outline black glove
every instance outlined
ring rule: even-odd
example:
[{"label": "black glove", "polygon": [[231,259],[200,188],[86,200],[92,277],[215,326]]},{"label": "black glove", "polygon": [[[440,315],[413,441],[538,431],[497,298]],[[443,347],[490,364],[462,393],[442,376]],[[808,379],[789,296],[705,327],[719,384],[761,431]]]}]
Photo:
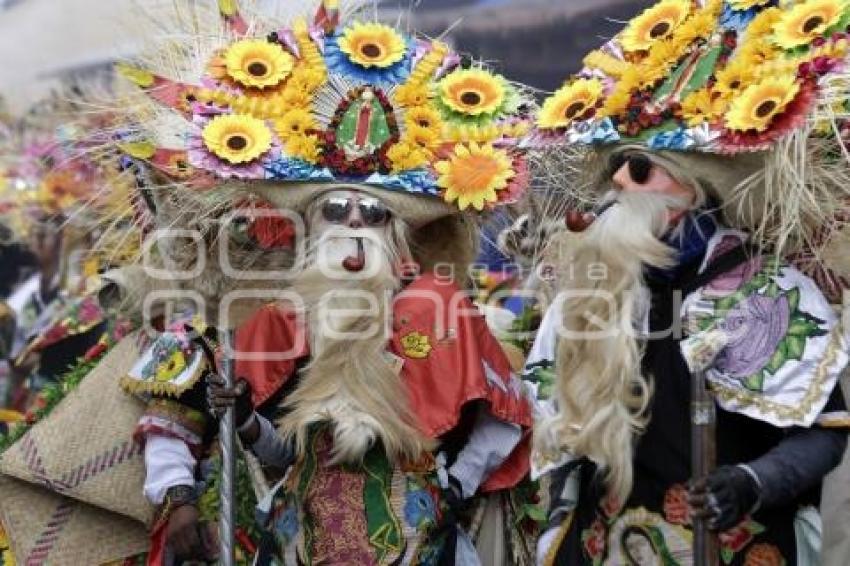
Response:
[{"label": "black glove", "polygon": [[690,487],[689,495],[692,517],[707,519],[712,530],[720,532],[733,528],[749,513],[754,509],[760,498],[761,489],[755,478],[746,470],[738,466],[722,466],[713,472],[706,478],[696,482]]},{"label": "black glove", "polygon": [[254,412],[251,396],[251,386],[245,379],[239,379],[232,388],[227,388],[223,378],[217,374],[210,372],[207,376],[207,401],[210,412],[217,418],[221,418],[229,407],[234,407],[234,421],[237,428],[241,427],[250,419]]}]

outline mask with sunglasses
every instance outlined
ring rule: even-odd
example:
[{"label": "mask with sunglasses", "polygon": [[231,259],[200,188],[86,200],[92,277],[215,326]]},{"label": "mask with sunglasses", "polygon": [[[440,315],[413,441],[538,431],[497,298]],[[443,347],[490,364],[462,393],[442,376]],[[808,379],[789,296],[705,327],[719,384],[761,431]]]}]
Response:
[{"label": "mask with sunglasses", "polygon": [[641,153],[628,153],[623,152],[612,155],[609,161],[608,176],[612,178],[624,165],[628,165],[629,174],[632,180],[636,183],[642,185],[646,184],[649,179],[654,165],[649,157]]},{"label": "mask with sunglasses", "polygon": [[324,220],[332,224],[344,224],[350,217],[355,207],[359,209],[360,215],[365,225],[371,227],[379,227],[387,224],[391,216],[391,211],[379,199],[372,197],[364,197],[358,198],[342,196],[338,197],[329,197],[321,203],[321,213]]}]

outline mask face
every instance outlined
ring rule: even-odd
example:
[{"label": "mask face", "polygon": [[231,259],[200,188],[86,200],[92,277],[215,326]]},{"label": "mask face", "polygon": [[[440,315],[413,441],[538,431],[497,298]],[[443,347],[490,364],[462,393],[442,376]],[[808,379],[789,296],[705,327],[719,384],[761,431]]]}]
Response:
[{"label": "mask face", "polygon": [[389,261],[384,244],[388,237],[391,213],[379,198],[355,190],[335,190],[322,196],[308,228],[312,239],[316,244],[316,263],[330,279],[368,278],[377,274]]},{"label": "mask face", "polygon": [[[636,193],[649,193],[660,194],[683,200],[684,202],[693,203],[697,195],[693,188],[682,183],[676,179],[664,168],[651,161],[649,157],[641,153],[621,154],[613,155],[609,169],[614,186],[618,191]],[[672,225],[678,222],[688,209],[671,209],[669,221]]]}]

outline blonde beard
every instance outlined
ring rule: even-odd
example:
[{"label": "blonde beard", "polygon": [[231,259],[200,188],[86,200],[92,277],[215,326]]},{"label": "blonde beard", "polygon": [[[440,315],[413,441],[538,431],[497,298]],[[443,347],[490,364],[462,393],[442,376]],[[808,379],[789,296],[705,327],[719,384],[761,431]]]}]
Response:
[{"label": "blonde beard", "polygon": [[[400,287],[400,280],[393,272],[388,254],[380,254],[386,261],[372,278],[357,280],[330,279],[315,265],[304,270],[294,281],[293,290],[299,294],[306,309],[310,331],[311,362],[304,372],[297,388],[285,401],[284,408],[288,412],[279,424],[279,432],[285,437],[295,437],[299,455],[305,452],[309,426],[320,423],[331,423],[333,437],[332,463],[360,463],[366,453],[377,441],[381,442],[388,457],[393,461],[401,459],[417,460],[424,451],[433,449],[432,443],[417,429],[415,419],[406,401],[408,395],[402,379],[386,358],[388,331],[392,322],[391,299]],[[337,315],[329,322],[324,313],[368,309],[372,312],[345,317]],[[345,291],[354,291],[376,298],[377,308],[364,297],[344,296]],[[337,334],[358,334],[357,338]]]},{"label": "blonde beard", "polygon": [[[646,414],[651,395],[651,382],[641,374],[642,345],[633,331],[633,325],[648,308],[647,291],[642,277],[646,266],[667,267],[673,263],[672,249],[659,240],[665,229],[669,199],[656,195],[623,193],[618,198],[619,202],[606,212],[581,236],[570,234],[562,239],[556,265],[570,270],[560,290],[564,294],[562,327],[578,337],[559,338],[556,355],[558,415],[537,424],[534,442],[543,453],[566,450],[577,456],[585,456],[598,465],[611,495],[624,503],[632,489],[633,479],[632,458],[634,441],[646,424]],[[608,275],[600,279],[590,276],[603,265]]]}]

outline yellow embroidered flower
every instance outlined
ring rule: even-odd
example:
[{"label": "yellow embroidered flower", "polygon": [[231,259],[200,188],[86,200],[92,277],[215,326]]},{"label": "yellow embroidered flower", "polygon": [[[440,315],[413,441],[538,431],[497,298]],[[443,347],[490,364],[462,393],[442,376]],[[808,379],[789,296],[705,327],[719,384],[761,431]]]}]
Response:
[{"label": "yellow embroidered flower", "polygon": [[681,105],[682,115],[688,125],[692,127],[700,125],[707,122],[713,122],[722,114],[725,106],[722,99],[713,97],[712,92],[706,89],[701,89],[691,93],[682,100]]},{"label": "yellow embroidered flower", "polygon": [[406,107],[423,106],[428,104],[431,94],[427,85],[422,85],[414,83],[407,83],[398,87],[393,94],[393,98],[398,106]]},{"label": "yellow embroidered flower", "polygon": [[274,121],[274,127],[275,131],[282,140],[287,140],[294,136],[299,137],[306,135],[307,131],[317,129],[317,124],[312,115],[308,110],[297,108],[287,112],[282,118]]},{"label": "yellow embroidered flower", "polygon": [[689,15],[691,6],[690,0],[662,0],[661,2],[643,12],[638,16],[630,21],[620,37],[621,46],[628,52],[647,50],[656,41],[672,34],[676,29]]},{"label": "yellow embroidered flower", "polygon": [[421,168],[429,163],[431,156],[426,150],[415,146],[411,143],[405,141],[401,141],[390,148],[387,153],[387,157],[390,161],[392,165],[392,171],[395,173]]},{"label": "yellow embroidered flower", "polygon": [[785,49],[792,49],[809,44],[839,22],[847,7],[848,0],[808,0],[796,5],[791,9],[785,12],[782,17],[774,26],[774,40],[776,44]]},{"label": "yellow embroidered flower", "polygon": [[178,350],[171,353],[167,359],[157,365],[155,375],[155,381],[160,382],[169,382],[180,374],[186,367],[186,361],[182,352]]},{"label": "yellow embroidered flower", "polygon": [[428,129],[437,132],[438,136],[442,128],[442,121],[440,113],[430,106],[424,106],[413,107],[407,110],[405,117],[405,123],[408,128],[413,127],[418,127]]},{"label": "yellow embroidered flower", "polygon": [[507,187],[509,181],[514,175],[511,159],[507,153],[488,144],[479,144],[473,142],[467,145],[461,144],[456,145],[452,156],[448,159],[437,163],[434,167],[439,174],[438,185],[444,189],[444,200],[450,203],[456,201],[462,211],[471,206],[478,210],[483,210],[485,203],[495,203],[498,199],[497,192]]},{"label": "yellow embroidered flower", "polygon": [[740,91],[752,84],[757,78],[755,69],[751,62],[737,58],[731,62],[721,70],[717,72],[715,76],[716,80],[714,87],[714,91],[722,98],[727,100]]},{"label": "yellow embroidered flower", "polygon": [[352,62],[366,68],[376,67],[381,68],[387,68],[401,61],[404,56],[406,48],[404,40],[393,28],[382,24],[374,23],[355,23],[344,31],[338,42],[340,50],[346,54]]},{"label": "yellow embroidered flower", "polygon": [[775,116],[783,111],[799,92],[799,86],[794,76],[768,77],[759,83],[749,86],[738,96],[733,99],[726,117],[726,126],[730,129],[740,131],[755,130],[760,132],[766,130]]},{"label": "yellow embroidered flower", "polygon": [[401,338],[401,344],[405,355],[410,358],[417,359],[426,359],[432,350],[429,337],[418,332],[411,332]]},{"label": "yellow embroidered flower", "polygon": [[769,3],[772,0],[728,0],[728,3],[733,10],[740,11],[748,10],[755,7],[763,6]]},{"label": "yellow embroidered flower", "polygon": [[566,85],[545,100],[538,118],[538,126],[544,129],[566,128],[573,121],[579,119],[589,110],[594,108],[603,94],[603,84],[597,79],[578,79],[570,84]]},{"label": "yellow embroidered flower", "polygon": [[258,158],[270,149],[272,141],[272,134],[270,130],[262,120],[247,115],[221,115],[212,119],[204,128],[202,135],[205,146],[218,157],[232,164],[247,163]]},{"label": "yellow embroidered flower", "polygon": [[442,102],[453,111],[470,116],[479,116],[496,112],[505,103],[506,91],[504,79],[481,69],[462,69],[453,72],[439,82],[438,89]]},{"label": "yellow embroidered flower", "polygon": [[303,160],[313,164],[318,163],[321,153],[321,146],[319,138],[314,135],[291,135],[286,142],[285,148],[286,152],[289,156]]},{"label": "yellow embroidered flower", "polygon": [[260,39],[245,39],[237,42],[228,47],[224,55],[224,60],[228,76],[244,86],[262,89],[276,86],[289,76],[294,64],[294,58],[279,45]]}]

